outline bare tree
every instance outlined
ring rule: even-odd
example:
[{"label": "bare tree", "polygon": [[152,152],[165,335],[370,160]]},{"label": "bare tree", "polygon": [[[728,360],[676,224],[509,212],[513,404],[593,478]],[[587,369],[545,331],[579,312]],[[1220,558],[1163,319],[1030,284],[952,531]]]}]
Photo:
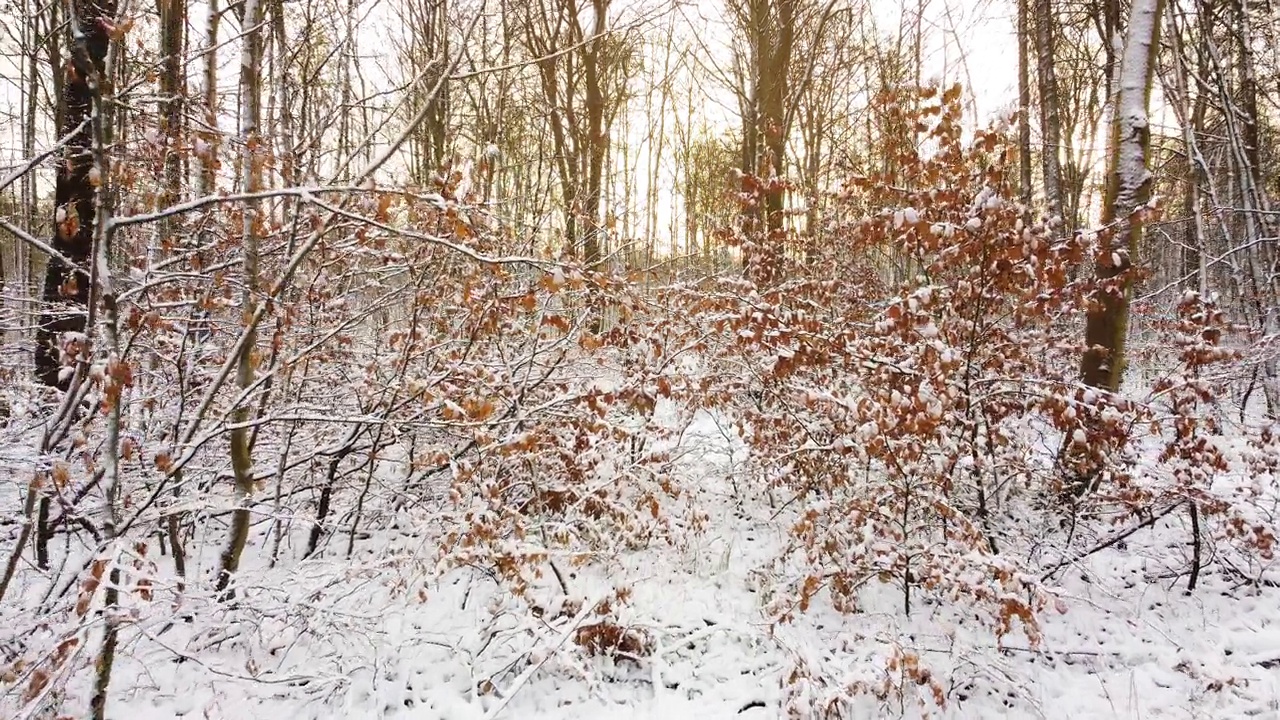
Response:
[{"label": "bare tree", "polygon": [[1069,221],[1064,215],[1064,209],[1060,160],[1062,130],[1059,106],[1059,90],[1056,72],[1055,43],[1055,17],[1051,0],[1036,0],[1035,26],[1040,104],[1040,122],[1042,138],[1041,158],[1048,219],[1054,222],[1065,223]]},{"label": "bare tree", "polygon": [[[420,101],[427,89],[438,80],[443,69],[442,60],[448,53],[449,26],[448,22],[449,0],[410,0],[397,6],[405,26],[412,29],[406,41],[397,41],[401,64],[407,78],[423,78],[411,86],[410,97]],[[418,183],[428,184],[446,160],[446,142],[449,120],[450,91],[447,83],[439,96],[432,99],[428,116],[410,141],[410,156],[412,160],[412,174]]]},{"label": "bare tree", "polygon": [[[250,415],[249,393],[255,383],[256,329],[249,321],[256,313],[258,302],[259,236],[263,219],[259,213],[257,201],[251,198],[245,202],[241,232],[243,285],[241,299],[245,338],[242,342],[236,364],[236,386],[241,393],[232,416],[235,426],[230,430],[231,456],[237,505],[234,511],[229,537],[222,558],[216,589],[225,597],[232,597],[231,582],[238,568],[248,538],[251,519],[250,501],[255,489],[250,431],[246,425]],[[241,55],[239,128],[244,192],[250,196],[260,190],[264,146],[260,131],[261,113],[261,84],[263,8],[259,0],[247,0],[241,13],[242,45]]]},{"label": "bare tree", "polygon": [[564,225],[564,251],[573,256],[581,249],[581,256],[588,265],[596,265],[602,258],[603,217],[601,211],[605,161],[611,147],[605,120],[621,100],[616,77],[625,75],[631,51],[624,36],[618,36],[609,28],[611,0],[529,0],[522,37],[536,65],[554,146]]},{"label": "bare tree", "polygon": [[1030,221],[1033,193],[1032,153],[1030,116],[1031,112],[1031,89],[1029,76],[1030,54],[1030,0],[1017,0],[1018,84],[1019,101],[1018,126],[1020,155],[1019,160],[1019,172],[1021,201],[1025,208],[1024,221]]},{"label": "bare tree", "polygon": [[[787,234],[785,225],[787,150],[796,116],[813,81],[821,58],[830,57],[817,49],[826,41],[829,24],[838,6],[833,2],[820,3],[815,0],[735,0],[728,4],[730,20],[737,34],[733,49],[732,81],[740,111],[741,131],[741,171],[756,186],[749,190],[760,198],[743,213],[743,271],[756,282],[766,284],[781,279],[783,259],[787,251]],[[797,54],[798,43],[804,43],[806,54]],[[814,140],[812,122],[809,140]]]}]

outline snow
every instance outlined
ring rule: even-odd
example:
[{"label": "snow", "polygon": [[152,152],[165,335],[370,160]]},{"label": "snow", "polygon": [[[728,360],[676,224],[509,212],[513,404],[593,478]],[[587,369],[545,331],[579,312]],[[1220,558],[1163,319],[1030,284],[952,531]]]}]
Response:
[{"label": "snow", "polygon": [[[245,595],[239,605],[224,607],[193,593],[177,609],[194,621],[149,619],[128,627],[116,670],[111,717],[145,720],[182,717],[534,719],[780,717],[784,702],[827,697],[839,683],[885,679],[887,657],[911,650],[942,679],[947,703],[932,718],[1239,718],[1280,716],[1280,607],[1273,589],[1242,586],[1218,573],[1207,573],[1195,593],[1185,592],[1185,578],[1165,578],[1185,560],[1186,521],[1178,517],[1061,570],[1051,580],[1058,610],[1042,617],[1043,642],[1036,648],[1016,631],[999,642],[958,609],[926,603],[906,618],[887,589],[860,614],[842,615],[822,605],[772,628],[766,616],[767,587],[788,569],[775,560],[788,541],[787,527],[766,494],[743,492],[745,450],[721,417],[700,411],[681,441],[683,479],[711,518],[707,530],[678,545],[631,552],[568,572],[571,589],[589,607],[613,587],[630,586],[633,596],[616,618],[654,638],[654,654],[635,663],[587,657],[567,642],[574,620],[531,623],[519,604],[474,572],[453,571],[434,579],[426,510],[404,510],[397,524],[411,532],[387,530],[359,544],[352,559],[334,556],[246,568]],[[854,718],[920,717],[911,691],[905,704],[865,698],[853,706]],[[789,687],[781,681],[802,666],[811,680]],[[533,591],[540,602],[555,602],[551,582]],[[9,602],[3,609],[6,627],[19,609]],[[869,426],[856,440],[861,443],[879,431]]]},{"label": "snow", "polygon": [[1142,189],[1149,184],[1151,175],[1147,167],[1147,148],[1144,139],[1148,132],[1147,108],[1150,82],[1154,72],[1151,48],[1156,41],[1160,20],[1160,3],[1156,0],[1138,0],[1132,4],[1126,31],[1126,39],[1121,63],[1116,114],[1120,128],[1117,169],[1120,180],[1115,209],[1116,218],[1122,220],[1148,202],[1149,198],[1141,197]]}]

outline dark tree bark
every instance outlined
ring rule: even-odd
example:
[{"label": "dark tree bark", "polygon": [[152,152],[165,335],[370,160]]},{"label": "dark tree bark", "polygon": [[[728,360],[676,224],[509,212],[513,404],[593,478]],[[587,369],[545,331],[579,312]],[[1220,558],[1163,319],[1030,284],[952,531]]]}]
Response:
[{"label": "dark tree bark", "polygon": [[[176,202],[181,189],[183,170],[181,153],[177,150],[183,122],[183,100],[185,93],[183,66],[184,33],[186,21],[186,0],[157,0],[161,26],[161,46],[163,71],[160,75],[160,113],[161,133],[166,143],[164,162],[164,205]],[[172,224],[166,223],[165,230]]]},{"label": "dark tree bark", "polygon": [[588,159],[587,185],[583,205],[583,214],[586,224],[583,242],[584,261],[590,267],[601,261],[601,244],[602,220],[600,211],[604,164],[609,146],[609,136],[604,127],[605,101],[601,68],[603,44],[609,0],[592,0],[594,23],[589,48],[583,56],[585,105],[587,114]]},{"label": "dark tree bark", "polygon": [[[157,0],[157,9],[160,17],[162,65],[163,70],[160,75],[160,113],[161,133],[165,141],[164,180],[160,206],[167,206],[179,201],[185,172],[182,153],[178,152],[182,137],[185,84],[183,61],[185,46],[184,34],[187,20],[187,0]],[[175,569],[179,577],[178,588],[181,592],[186,574],[185,553],[181,537],[182,518],[178,513],[172,513],[165,516],[162,527],[162,537],[167,535],[172,552]],[[178,221],[167,217],[159,227],[161,245],[174,243],[174,236],[178,230]]]},{"label": "dark tree bark", "polygon": [[[601,204],[604,188],[604,169],[610,148],[609,122],[625,95],[616,78],[625,71],[625,46],[609,35],[608,15],[613,0],[541,0],[540,0],[527,6],[523,36],[530,53],[540,58],[537,64],[553,145],[564,218],[564,251],[566,256],[580,256],[588,266],[598,264],[603,257]],[[592,21],[588,27],[583,21],[588,10]]]},{"label": "dark tree bark", "polygon": [[[450,101],[449,83],[445,82],[439,91],[429,101],[430,113],[423,126],[427,136],[428,162],[430,168],[434,169],[445,163],[448,118]],[[447,18],[448,8],[447,0],[440,0],[430,6],[431,20],[428,24],[431,33],[427,36],[431,58],[447,58],[449,54]],[[424,87],[435,87],[445,69],[444,62],[436,62],[437,72],[433,73]]]},{"label": "dark tree bark", "polygon": [[49,258],[42,295],[45,306],[40,315],[35,348],[35,371],[39,383],[66,391],[71,375],[61,373],[62,368],[73,364],[84,344],[90,289],[88,270],[96,221],[94,205],[96,187],[101,179],[94,177],[90,115],[94,95],[105,80],[105,65],[110,41],[109,28],[116,11],[116,0],[74,0],[73,10],[76,15],[71,26],[81,28],[80,36],[71,35],[70,57],[63,66],[61,136],[75,132],[64,149],[63,160],[58,166],[55,191],[55,222],[51,246],[75,266],[70,266],[59,257]]},{"label": "dark tree bark", "polygon": [[792,115],[789,82],[796,28],[796,0],[745,0],[737,10],[737,20],[749,39],[749,55],[743,61],[746,87],[740,96],[743,130],[741,158],[743,175],[755,178],[760,184],[755,189],[760,205],[743,214],[743,228],[749,242],[743,249],[743,269],[747,277],[758,284],[766,285],[780,279],[786,239],[784,223],[785,189],[781,182],[785,171],[786,144]]},{"label": "dark tree bark", "polygon": [[445,70],[443,59],[449,55],[448,0],[417,0],[403,4],[400,19],[407,25],[415,28],[405,47],[400,50],[402,60],[411,74],[423,76],[410,93],[415,98],[414,108],[421,106],[424,99],[427,111],[425,119],[411,138],[410,166],[414,180],[418,183],[431,186],[447,161],[450,100],[449,83],[445,83],[438,93],[428,99],[429,89],[436,86]]}]

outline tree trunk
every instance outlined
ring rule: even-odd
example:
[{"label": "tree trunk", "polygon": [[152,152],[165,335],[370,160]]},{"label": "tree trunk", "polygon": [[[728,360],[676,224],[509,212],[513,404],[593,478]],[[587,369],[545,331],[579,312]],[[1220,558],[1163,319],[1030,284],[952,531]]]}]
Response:
[{"label": "tree trunk", "polygon": [[[262,6],[259,0],[246,0],[242,17],[243,42],[241,64],[240,136],[243,143],[241,172],[246,193],[260,190],[262,142],[259,131],[261,111],[260,87]],[[221,599],[233,597],[230,583],[239,566],[249,533],[251,517],[249,504],[254,490],[249,429],[242,426],[250,418],[248,398],[242,398],[232,414],[232,422],[237,425],[230,432],[231,457],[237,506],[233,513],[230,535],[221,559],[217,588]],[[258,235],[260,222],[257,200],[245,202],[242,231],[243,274],[242,313],[248,335],[237,363],[237,387],[242,393],[254,384],[256,332],[249,319],[255,314],[258,272]]]},{"label": "tree trunk", "polygon": [[[1238,106],[1240,117],[1239,143],[1242,168],[1239,173],[1250,243],[1260,237],[1276,237],[1277,231],[1266,189],[1260,150],[1258,87],[1253,56],[1252,29],[1247,3],[1243,0],[1234,0],[1236,49],[1238,54]],[[1276,253],[1273,243],[1260,243],[1249,254],[1258,256],[1254,264],[1267,270],[1255,269],[1254,292],[1258,294],[1257,303],[1260,309],[1262,332],[1273,336],[1280,328],[1280,309],[1277,305],[1277,272],[1280,268],[1280,253]],[[1280,413],[1280,371],[1274,358],[1267,358],[1262,365],[1262,387],[1267,406],[1267,416],[1274,420]]]},{"label": "tree trunk", "polygon": [[1051,0],[1036,0],[1037,15],[1035,23],[1042,143],[1042,153],[1041,157],[1046,204],[1046,214],[1049,219],[1065,224],[1060,157],[1061,141],[1061,119],[1059,105],[1059,93],[1055,65],[1055,18]]},{"label": "tree trunk", "polygon": [[1151,194],[1151,177],[1148,170],[1150,139],[1147,112],[1158,44],[1156,40],[1163,0],[1134,0],[1118,80],[1119,89],[1112,120],[1109,168],[1103,214],[1104,230],[1096,260],[1095,276],[1099,286],[1091,296],[1087,314],[1085,339],[1086,347],[1081,366],[1082,380],[1085,384],[1114,392],[1119,388],[1125,364],[1125,351],[1132,280],[1130,269],[1136,260],[1144,230],[1144,208]]},{"label": "tree trunk", "polygon": [[583,259],[588,268],[597,264],[601,261],[600,244],[602,227],[600,210],[604,162],[609,148],[609,138],[604,128],[605,103],[601,75],[601,63],[609,0],[592,0],[593,24],[592,38],[583,59],[587,124],[588,165],[587,184],[582,211],[584,219],[583,238]]},{"label": "tree trunk", "polygon": [[[1209,181],[1196,137],[1203,132],[1205,114],[1207,107],[1207,94],[1202,90],[1197,92],[1193,102],[1191,96],[1186,61],[1183,56],[1182,38],[1174,5],[1170,4],[1166,7],[1169,17],[1169,34],[1175,59],[1173,77],[1177,95],[1171,103],[1183,132],[1183,149],[1186,157],[1187,169],[1183,202],[1187,218],[1179,269],[1184,287],[1208,294],[1208,279],[1205,264],[1206,224],[1202,208],[1201,183]],[[1204,77],[1204,67],[1197,69],[1197,76]]]},{"label": "tree trunk", "polygon": [[[183,70],[184,48],[184,34],[187,17],[186,0],[157,0],[157,9],[160,17],[162,68],[159,79],[160,98],[159,109],[161,133],[165,143],[163,191],[157,201],[160,209],[179,201],[182,192],[183,170],[183,153],[179,152],[183,125],[183,100],[185,96],[185,76]],[[163,530],[168,535],[180,591],[186,572],[185,555],[181,538],[181,516],[172,512],[164,517]],[[173,217],[166,217],[157,224],[158,243],[157,250],[173,242],[179,225]],[[153,356],[153,362],[159,360]]]},{"label": "tree trunk", "polygon": [[206,21],[206,47],[203,54],[203,100],[205,115],[202,129],[194,134],[204,144],[196,149],[200,162],[197,191],[200,196],[208,195],[214,192],[218,163],[216,154],[220,139],[218,131],[217,116],[218,93],[217,86],[217,60],[218,32],[221,16],[216,0],[209,0]]},{"label": "tree trunk", "polygon": [[[450,99],[448,83],[445,83],[437,94],[429,101],[430,111],[423,125],[426,136],[426,145],[428,152],[426,162],[428,174],[436,172],[445,160],[448,112]],[[436,59],[449,57],[447,20],[448,6],[447,0],[437,0],[430,5],[425,41],[428,55],[425,60],[434,64],[438,71],[431,74],[426,82],[425,87],[434,87],[439,80],[439,73],[444,72],[444,65]]]},{"label": "tree trunk", "polygon": [[1024,207],[1024,221],[1030,221],[1033,192],[1030,119],[1031,97],[1029,74],[1029,0],[1018,0],[1017,14],[1019,111],[1019,169],[1021,201]]},{"label": "tree trunk", "polygon": [[63,162],[58,164],[55,192],[55,212],[52,247],[76,266],[70,267],[59,257],[49,258],[42,295],[45,306],[40,314],[35,347],[35,369],[38,380],[44,385],[67,390],[72,375],[61,371],[74,363],[84,343],[90,286],[87,272],[95,230],[95,190],[104,178],[93,176],[92,133],[89,120],[98,80],[103,77],[110,39],[107,28],[116,11],[116,0],[75,0],[72,9],[83,34],[82,39],[70,43],[71,56],[64,65],[62,102],[65,108],[58,133],[64,136],[75,131],[63,151]]},{"label": "tree trunk", "polygon": [[750,89],[744,102],[743,172],[757,176],[761,186],[759,194],[764,206],[746,214],[748,243],[743,249],[744,272],[749,279],[760,285],[769,285],[781,279],[785,252],[786,232],[784,223],[785,187],[782,182],[785,171],[786,145],[789,133],[789,92],[788,79],[795,36],[796,0],[748,0],[747,16],[748,32],[753,39],[750,58],[749,79]]}]

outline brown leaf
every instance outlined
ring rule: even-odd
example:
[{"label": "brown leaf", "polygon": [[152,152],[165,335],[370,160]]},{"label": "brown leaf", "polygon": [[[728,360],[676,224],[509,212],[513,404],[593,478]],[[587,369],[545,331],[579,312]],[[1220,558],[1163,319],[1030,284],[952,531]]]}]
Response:
[{"label": "brown leaf", "polygon": [[94,561],[91,567],[89,576],[82,582],[75,607],[76,614],[81,617],[86,616],[94,595],[100,584],[106,565],[106,559],[99,559]]}]

